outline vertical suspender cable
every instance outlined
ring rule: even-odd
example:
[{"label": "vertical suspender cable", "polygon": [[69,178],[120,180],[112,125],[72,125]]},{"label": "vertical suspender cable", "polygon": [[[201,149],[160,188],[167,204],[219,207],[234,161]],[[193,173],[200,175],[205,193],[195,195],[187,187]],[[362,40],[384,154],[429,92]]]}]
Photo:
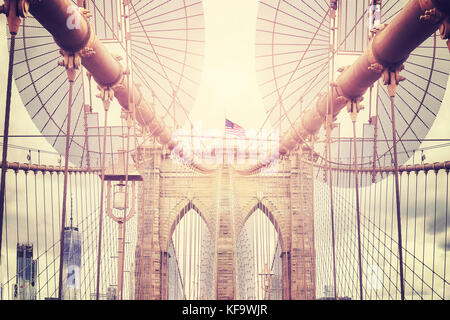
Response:
[{"label": "vertical suspender cable", "polygon": [[199,300],[200,290],[199,291],[200,285],[200,273],[201,253],[200,255],[201,247],[201,222],[202,222],[200,214],[198,215],[197,224],[197,244],[198,242],[197,249],[197,254],[196,252],[197,260],[196,268],[197,278],[197,288],[196,299]]},{"label": "vertical suspender cable", "polygon": [[[38,171],[34,171],[34,192],[35,212],[35,219],[36,231],[35,229],[36,235],[36,251],[38,258],[39,256],[39,225],[38,220],[39,222],[38,213],[37,190],[37,180],[36,176]],[[42,289],[40,285],[41,284],[40,277],[37,277],[37,286],[39,290],[37,294],[38,295],[38,299],[40,299],[40,293]],[[46,264],[48,267],[48,260],[47,255],[45,250],[45,254],[46,260]],[[46,268],[47,274],[47,283],[48,281],[48,268]],[[47,287],[47,297],[48,295],[48,285]],[[44,234],[46,233],[45,231]]]},{"label": "vertical suspender cable", "polygon": [[198,249],[199,245],[198,240],[198,219],[199,213],[194,214],[194,218],[195,216],[193,232],[194,230],[194,257],[193,261],[194,261],[193,265],[194,269],[194,291],[193,295],[195,300],[198,300],[198,289],[197,291],[198,283],[198,271],[197,267],[198,261]]},{"label": "vertical suspender cable", "polygon": [[62,297],[63,268],[64,258],[64,245],[65,237],[64,231],[65,227],[66,211],[67,187],[68,172],[69,164],[70,135],[71,127],[72,96],[73,92],[73,88],[74,76],[69,76],[69,98],[67,120],[66,140],[65,155],[64,180],[63,189],[62,212],[61,216],[60,251],[59,279],[58,294],[58,298],[61,299]]},{"label": "vertical suspender cable", "polygon": [[204,242],[203,241],[203,222],[200,216],[199,225],[200,223],[199,230],[199,240],[200,244],[199,253],[199,266],[198,268],[199,280],[198,295],[199,299],[202,299],[201,284],[202,280],[201,271],[202,258],[203,246]]},{"label": "vertical suspender cable", "polygon": [[[334,298],[336,299],[338,298],[337,294],[336,273],[336,263],[335,240],[335,231],[334,210],[333,187],[333,172],[331,168],[329,168],[329,178],[330,200],[330,204],[331,222],[331,226],[332,248],[333,271]],[[331,137],[331,133],[329,133],[328,142],[328,160],[331,164],[331,145],[330,141]]]},{"label": "vertical suspender cable", "polygon": [[[270,292],[272,284],[273,270],[273,263],[271,247],[271,237],[272,235],[270,227],[271,220],[270,222],[269,217],[266,217],[265,223],[266,225],[266,229],[265,234],[267,245],[267,271],[266,294],[267,300],[270,300]],[[268,211],[265,210],[267,213]]]},{"label": "vertical suspender cable", "polygon": [[[13,27],[10,22],[10,32],[11,36],[10,45],[8,73],[7,85],[6,102],[5,110],[4,127],[3,141],[2,160],[1,179],[0,186],[0,261],[1,263],[1,258],[3,226],[3,220],[5,205],[6,180],[7,166],[8,137],[9,137],[10,112],[11,104],[12,82],[14,61],[15,43],[17,32],[17,30],[13,30]],[[10,16],[15,13],[15,9],[11,9]],[[9,4],[13,7],[15,7],[15,4]],[[20,19],[16,18],[19,20],[20,24]]]},{"label": "vertical suspender cable", "polygon": [[398,163],[397,150],[397,133],[396,129],[395,116],[395,109],[394,96],[391,96],[391,109],[393,140],[394,164],[395,189],[396,205],[397,217],[398,239],[399,268],[400,278],[401,299],[404,300],[405,298],[404,284],[403,271],[402,241],[401,218],[400,198],[399,181],[398,175],[399,175]]},{"label": "vertical suspender cable", "polygon": [[28,171],[24,171],[25,175],[24,174],[25,182],[25,202],[26,220],[26,233],[27,243],[30,243],[30,235],[29,224],[30,226],[29,219],[29,209],[28,185]]},{"label": "vertical suspender cable", "polygon": [[98,249],[97,262],[97,271],[96,292],[96,300],[99,300],[100,280],[101,253],[102,238],[103,218],[104,196],[105,167],[106,157],[106,136],[108,120],[108,106],[105,102],[105,113],[103,139],[103,148],[101,156],[102,163],[101,166],[101,183],[100,200],[99,223]]},{"label": "vertical suspender cable", "polygon": [[190,255],[189,253],[190,261],[189,259],[190,263],[189,262],[190,268],[190,300],[194,300],[195,298],[194,294],[195,290],[195,255],[194,257],[196,244],[195,239],[195,214],[197,213],[192,212],[189,223],[189,225],[190,241],[189,239],[190,244],[189,249],[190,247]]},{"label": "vertical suspender cable", "polygon": [[189,299],[192,300],[194,299],[193,294],[194,289],[194,285],[193,281],[195,280],[194,277],[193,270],[194,272],[194,265],[195,261],[193,255],[195,251],[194,252],[195,243],[193,239],[194,239],[194,228],[193,228],[195,221],[195,217],[193,212],[187,214],[191,217],[189,217],[189,227],[188,225],[189,239],[188,241],[189,245]]},{"label": "vertical suspender cable", "polygon": [[[337,294],[336,273],[336,266],[335,243],[335,232],[334,211],[333,188],[333,172],[330,165],[329,172],[330,201],[331,225],[332,248],[333,270],[333,275],[334,297],[336,299],[338,298]],[[328,155],[327,153],[329,163],[331,164],[331,138],[332,122],[333,106],[327,99],[327,113],[328,117],[327,126],[327,145]],[[332,26],[333,48],[331,54],[331,71],[332,75],[331,77],[331,81],[334,81],[334,77],[335,47],[335,41],[336,19],[336,10],[333,10],[335,14],[332,14],[333,25]],[[331,83],[330,86],[331,89]]]},{"label": "vertical suspender cable", "polygon": [[448,226],[448,205],[449,185],[449,169],[446,169],[446,190],[445,211],[445,224],[444,251],[444,258],[443,277],[444,281],[443,288],[443,296],[445,300],[446,294],[445,296],[446,290],[446,276],[447,256],[447,249],[448,244],[447,240]]},{"label": "vertical suspender cable", "polygon": [[[433,251],[432,280],[432,286],[431,284],[432,291],[432,295],[431,299],[433,300],[435,292],[434,287],[435,279],[435,268],[436,242],[436,233],[437,203],[437,196],[438,176],[438,172],[436,169],[435,173],[435,177],[434,196],[434,209],[433,230]],[[401,186],[400,184],[400,188],[401,190]]]},{"label": "vertical suspender cable", "polygon": [[[123,281],[124,265],[125,253],[126,231],[127,214],[128,202],[128,188],[129,172],[128,168],[129,164],[130,140],[131,120],[132,113],[134,114],[135,110],[133,100],[134,99],[133,95],[128,95],[128,109],[130,110],[127,114],[127,126],[128,130],[127,135],[127,149],[125,155],[125,159],[124,163],[125,167],[125,197],[122,234],[123,234],[122,249],[121,247],[122,255],[118,258],[121,259],[120,263],[122,270],[120,270],[121,274],[121,280],[119,284],[119,300],[123,300]],[[128,30],[129,14],[127,14],[126,9],[129,1],[124,1],[123,6],[125,20],[124,23],[124,29],[126,37],[125,43],[126,49],[126,65],[127,69],[126,73],[128,90],[130,92],[131,88],[130,87],[131,80],[130,82],[129,56],[128,54],[129,48],[129,41]]]},{"label": "vertical suspender cable", "polygon": [[[5,231],[5,247],[8,248],[8,230],[7,225],[8,227],[8,222],[7,215],[5,215],[5,226],[6,224]],[[5,255],[6,257],[6,273],[9,279],[9,255],[7,251]],[[0,287],[1,292],[3,293],[4,284],[3,286],[3,283]],[[8,298],[10,295],[9,286],[6,287],[8,288],[7,294]],[[5,212],[7,209],[7,202],[5,202]]]},{"label": "vertical suspender cable", "polygon": [[422,273],[420,277],[421,285],[421,289],[419,293],[420,297],[423,301],[424,291],[424,279],[425,275],[424,270],[425,270],[425,266],[424,259],[425,261],[426,243],[426,232],[427,220],[426,218],[428,210],[427,203],[427,195],[428,175],[428,171],[425,170],[424,173],[424,199],[423,220],[423,233],[422,231],[423,239],[421,248],[422,250],[422,260],[420,264],[421,264],[422,268]]},{"label": "vertical suspender cable", "polygon": [[360,214],[359,191],[359,176],[357,151],[356,132],[356,113],[358,108],[355,102],[351,102],[353,106],[352,107],[353,138],[354,160],[355,189],[356,195],[356,201],[357,221],[358,243],[358,254],[359,276],[359,282],[360,300],[363,300],[362,274],[361,248],[361,241],[360,218]]},{"label": "vertical suspender cable", "polygon": [[176,268],[173,269],[175,269],[174,273],[175,277],[174,294],[174,300],[178,300],[178,285],[179,277],[181,282],[181,274],[179,274],[178,270],[180,270],[178,263],[179,263],[179,258],[178,260],[177,254],[181,251],[179,250],[180,246],[180,230],[179,226],[180,220],[180,214],[176,211],[177,217],[176,224],[174,228],[174,235],[176,231],[175,240],[173,243],[173,251],[174,255],[173,260]]},{"label": "vertical suspender cable", "polygon": [[186,223],[187,225],[186,212],[186,207],[184,207],[183,210],[183,218],[181,219],[183,222],[183,240],[184,238],[183,245],[183,251],[182,249],[183,255],[183,272],[184,294],[185,300],[190,298],[189,297],[189,293],[190,292],[186,291],[188,287],[187,280],[187,261],[186,256],[187,256],[186,252],[187,234],[187,230]]},{"label": "vertical suspender cable", "polygon": [[[50,182],[51,194],[50,192],[51,200],[51,220],[52,240],[51,244],[55,244],[55,233],[56,227],[55,229],[54,208],[54,204],[53,189],[54,191],[53,182],[53,172],[50,172]],[[56,256],[55,251],[55,247],[56,246],[52,245],[52,254],[54,257]],[[57,264],[53,263],[53,270],[55,276],[56,274],[56,265]],[[53,277],[54,281],[54,285],[56,289],[57,286],[56,279],[56,276]]]},{"label": "vertical suspender cable", "polygon": [[49,263],[48,265],[48,253],[46,253],[50,250],[48,248],[47,233],[47,212],[46,199],[47,195],[46,190],[46,182],[45,184],[46,172],[42,170],[42,179],[43,187],[42,185],[43,195],[43,200],[44,220],[44,239],[45,245],[46,259],[47,271],[46,269],[47,281],[47,296],[49,296],[48,287],[49,283],[48,270]]},{"label": "vertical suspender cable", "polygon": [[258,238],[257,236],[258,251],[258,267],[257,271],[258,287],[258,299],[262,300],[263,298],[261,294],[262,287],[263,283],[260,275],[263,268],[263,245],[261,240],[262,236],[261,225],[261,221],[260,212],[257,212],[256,216],[257,226],[257,230]]},{"label": "vertical suspender cable", "polygon": [[255,237],[256,237],[254,220],[253,217],[254,215],[252,214],[249,218],[249,223],[251,223],[252,232],[251,233],[251,237],[252,257],[251,261],[252,265],[252,268],[253,272],[251,281],[252,281],[253,286],[252,299],[256,299],[255,282],[255,271],[254,273],[256,262],[255,258],[257,253],[255,249]]}]

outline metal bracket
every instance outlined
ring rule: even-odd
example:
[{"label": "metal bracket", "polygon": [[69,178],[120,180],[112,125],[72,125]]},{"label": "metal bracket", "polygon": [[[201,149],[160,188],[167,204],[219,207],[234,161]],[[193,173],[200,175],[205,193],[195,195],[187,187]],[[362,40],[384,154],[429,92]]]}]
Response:
[{"label": "metal bracket", "polygon": [[358,97],[360,98],[352,99],[347,105],[347,110],[351,117],[352,121],[352,122],[356,122],[359,112],[364,109],[364,106],[360,104],[363,100],[363,97]]},{"label": "metal bracket", "polygon": [[[90,57],[95,54],[95,50],[88,46],[92,43],[93,38],[91,33],[91,36],[88,41],[84,48],[76,52],[68,52],[62,49],[61,48],[60,53],[63,57],[63,60],[58,62],[58,65],[66,68],[70,81],[74,81],[75,76],[76,72],[81,66],[82,62],[82,58]],[[89,10],[84,8],[80,7],[78,9],[80,13],[85,19],[89,25],[89,18],[93,15],[91,15]],[[88,72],[88,79],[90,75]]]},{"label": "metal bracket", "polygon": [[63,56],[63,60],[59,61],[57,65],[62,66],[68,69],[72,68],[74,69],[78,69],[81,65],[81,57],[79,53],[72,53],[65,51],[61,49],[59,53]]},{"label": "metal bracket", "polygon": [[95,96],[102,100],[102,103],[103,101],[105,111],[108,111],[110,106],[111,101],[114,99],[114,92],[112,88],[110,87],[104,87],[99,85],[98,88],[100,91],[100,93]]},{"label": "metal bracket", "polygon": [[388,93],[390,97],[394,97],[396,94],[397,89],[400,82],[406,80],[406,78],[400,75],[400,71],[404,70],[404,65],[402,65],[398,67],[393,69],[386,69],[383,73],[383,77],[382,75],[384,85],[388,85]]},{"label": "metal bracket", "polygon": [[331,9],[336,11],[338,8],[338,1],[336,0],[330,0],[330,7]]},{"label": "metal bracket", "polygon": [[338,1],[336,0],[330,0],[330,17],[331,19],[335,19],[336,17],[336,12],[338,8]]},{"label": "metal bracket", "polygon": [[3,5],[0,6],[0,13],[6,14],[8,23],[9,30],[11,34],[17,34],[21,23],[21,18],[27,18],[29,11],[29,0],[5,0]]},{"label": "metal bracket", "polygon": [[131,111],[126,111],[128,110],[123,109],[121,113],[121,119],[125,120],[127,124],[127,128],[131,128],[133,124],[133,115]]},{"label": "metal bracket", "polygon": [[8,17],[12,14],[17,17],[22,18],[26,18],[29,12],[29,0],[5,0],[3,5],[0,6],[0,13],[4,14]]},{"label": "metal bracket", "polygon": [[437,23],[442,19],[443,15],[440,11],[435,8],[426,9],[424,15],[420,16],[420,20],[425,22],[436,23]]},{"label": "metal bracket", "polygon": [[68,75],[69,81],[73,82],[74,80],[75,82],[76,70],[80,69],[81,63],[81,57],[80,53],[72,53],[65,51],[61,49],[59,53],[63,56],[63,60],[59,61],[57,65],[65,67]]}]

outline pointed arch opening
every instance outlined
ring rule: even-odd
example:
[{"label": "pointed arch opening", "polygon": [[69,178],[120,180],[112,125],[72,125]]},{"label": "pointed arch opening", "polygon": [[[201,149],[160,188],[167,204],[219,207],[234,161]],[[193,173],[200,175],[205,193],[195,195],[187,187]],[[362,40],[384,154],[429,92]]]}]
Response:
[{"label": "pointed arch opening", "polygon": [[213,294],[214,254],[214,244],[211,232],[202,213],[192,201],[189,201],[180,211],[172,224],[170,232],[168,249],[168,300],[200,300],[211,299]]},{"label": "pointed arch opening", "polygon": [[282,261],[281,257],[282,249],[282,243],[280,229],[272,213],[260,200],[250,211],[246,218],[243,226],[238,235],[236,245],[238,275],[237,279],[238,299],[247,300],[277,300],[282,299],[283,290],[282,271]]}]

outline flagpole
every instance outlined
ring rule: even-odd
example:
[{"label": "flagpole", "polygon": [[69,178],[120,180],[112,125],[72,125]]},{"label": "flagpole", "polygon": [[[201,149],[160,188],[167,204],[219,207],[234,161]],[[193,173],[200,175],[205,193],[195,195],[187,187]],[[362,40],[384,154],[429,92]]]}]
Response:
[{"label": "flagpole", "polygon": [[226,131],[227,113],[227,107],[225,104],[224,108],[225,122],[223,123],[224,127],[223,126],[224,131],[223,140],[223,150],[222,148],[223,165],[225,165],[225,161],[226,143]]}]

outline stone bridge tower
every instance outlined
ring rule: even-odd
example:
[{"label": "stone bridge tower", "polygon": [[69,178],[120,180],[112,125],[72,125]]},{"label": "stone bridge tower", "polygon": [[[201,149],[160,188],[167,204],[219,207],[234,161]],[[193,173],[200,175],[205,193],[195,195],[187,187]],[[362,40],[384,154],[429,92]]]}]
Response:
[{"label": "stone bridge tower", "polygon": [[315,255],[314,244],[313,167],[300,160],[305,157],[311,160],[309,151],[300,151],[292,155],[288,159],[279,161],[278,171],[272,173],[247,176],[239,174],[232,166],[224,165],[212,174],[199,174],[175,164],[170,158],[170,154],[157,145],[139,148],[135,156],[136,169],[141,173],[143,180],[138,193],[138,240],[135,255],[135,299],[168,299],[168,256],[170,237],[185,207],[195,206],[208,227],[215,242],[215,295],[213,299],[223,300],[236,299],[236,240],[246,221],[257,207],[264,207],[279,234],[281,246],[283,299],[315,299]]}]

